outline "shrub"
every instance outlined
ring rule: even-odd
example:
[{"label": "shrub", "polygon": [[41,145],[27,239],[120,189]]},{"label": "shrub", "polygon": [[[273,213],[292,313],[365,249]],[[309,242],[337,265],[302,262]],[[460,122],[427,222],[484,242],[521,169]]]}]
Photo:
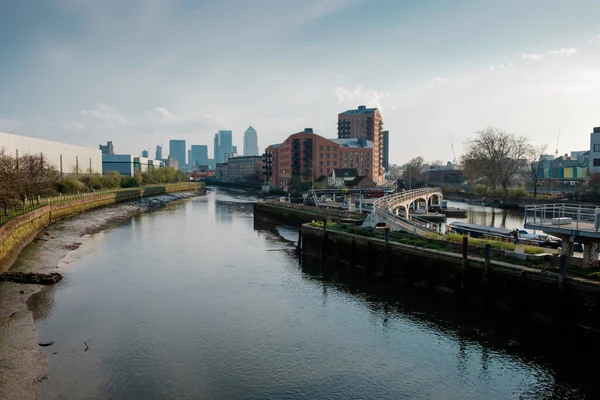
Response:
[{"label": "shrub", "polygon": [[62,194],[72,194],[85,191],[86,187],[84,183],[74,177],[68,176],[69,177],[59,179],[55,185],[55,190]]},{"label": "shrub", "polygon": [[534,246],[526,246],[525,249],[525,254],[527,254],[532,255],[545,253],[546,251],[542,248]]},{"label": "shrub", "polygon": [[123,188],[133,188],[138,186],[138,182],[137,181],[134,177],[124,176],[122,178],[121,176],[121,181],[120,186]]},{"label": "shrub", "polygon": [[112,189],[119,188],[121,184],[121,177],[119,173],[115,171],[110,171],[112,172],[108,172],[102,176],[101,181],[102,188],[107,189]]},{"label": "shrub", "polygon": [[475,193],[481,196],[486,195],[488,192],[488,187],[484,185],[478,184],[475,188]]}]

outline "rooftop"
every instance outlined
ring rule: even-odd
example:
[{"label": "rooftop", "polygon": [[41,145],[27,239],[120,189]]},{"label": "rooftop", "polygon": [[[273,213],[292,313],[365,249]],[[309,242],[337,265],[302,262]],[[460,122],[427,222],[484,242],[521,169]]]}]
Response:
[{"label": "rooftop", "polygon": [[358,176],[358,172],[356,168],[334,168],[334,172],[335,176],[339,178],[352,177],[356,177]]},{"label": "rooftop", "polygon": [[356,109],[348,110],[341,113],[339,114],[344,115],[358,115],[371,113],[375,112],[378,108],[366,108],[366,106],[361,105]]}]

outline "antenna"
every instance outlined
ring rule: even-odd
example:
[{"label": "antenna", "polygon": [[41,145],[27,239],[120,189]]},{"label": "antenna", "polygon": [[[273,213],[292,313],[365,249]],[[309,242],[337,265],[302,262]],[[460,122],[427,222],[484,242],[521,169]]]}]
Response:
[{"label": "antenna", "polygon": [[557,141],[555,153],[555,157],[558,157],[559,152],[558,149],[559,143],[561,132],[561,128],[558,129]]},{"label": "antenna", "polygon": [[457,162],[455,151],[452,138],[451,134],[448,136],[450,136],[450,140],[453,154],[453,163],[456,164]]}]

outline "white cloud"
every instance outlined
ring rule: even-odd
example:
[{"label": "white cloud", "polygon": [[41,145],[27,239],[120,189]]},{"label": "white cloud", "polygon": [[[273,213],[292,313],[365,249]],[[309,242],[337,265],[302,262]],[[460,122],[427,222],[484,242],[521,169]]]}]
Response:
[{"label": "white cloud", "polygon": [[92,110],[83,110],[80,112],[84,115],[98,119],[108,124],[109,127],[112,127],[120,125],[127,125],[127,120],[114,108],[105,104],[101,103],[97,103]]},{"label": "white cloud", "polygon": [[161,107],[157,107],[153,110],[155,114],[155,115],[159,117],[162,121],[169,122],[175,122],[179,119],[173,115],[170,111],[165,108]]},{"label": "white cloud", "polygon": [[19,126],[19,122],[17,120],[13,119],[0,119],[0,130],[10,130],[18,126]]},{"label": "white cloud", "polygon": [[439,83],[444,81],[444,79],[440,77],[435,77],[431,79],[430,78],[430,83]]},{"label": "white cloud", "polygon": [[545,53],[522,53],[521,55],[522,59],[529,60],[538,61],[548,57],[561,56],[567,56],[567,57],[572,55],[576,52],[576,48],[563,48],[558,50],[552,50]]},{"label": "white cloud", "polygon": [[[351,102],[363,104],[369,106],[375,106],[383,110],[381,100],[390,97],[388,92],[381,93],[375,90],[362,90],[362,86],[357,86],[354,90],[348,89],[344,87],[338,86],[335,89],[335,94],[339,104],[347,102]],[[354,104],[355,106],[359,104]]]}]

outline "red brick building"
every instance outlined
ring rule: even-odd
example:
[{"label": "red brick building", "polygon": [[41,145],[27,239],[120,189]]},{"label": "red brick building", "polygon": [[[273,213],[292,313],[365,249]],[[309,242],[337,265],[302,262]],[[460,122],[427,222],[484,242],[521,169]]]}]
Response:
[{"label": "red brick building", "polygon": [[272,183],[276,186],[286,188],[293,176],[297,176],[304,181],[308,181],[312,178],[317,179],[322,176],[329,176],[334,168],[356,168],[359,175],[365,175],[372,179],[373,151],[373,142],[363,138],[327,139],[313,133],[312,129],[306,127],[305,131],[291,135],[282,143],[267,147],[264,151],[273,155],[273,168]]},{"label": "red brick building", "polygon": [[384,178],[383,160],[384,152],[383,123],[383,118],[377,108],[367,108],[363,104],[356,109],[343,112],[338,115],[338,139],[365,139],[373,143],[373,156],[371,162],[369,177],[376,183],[382,182]]}]

